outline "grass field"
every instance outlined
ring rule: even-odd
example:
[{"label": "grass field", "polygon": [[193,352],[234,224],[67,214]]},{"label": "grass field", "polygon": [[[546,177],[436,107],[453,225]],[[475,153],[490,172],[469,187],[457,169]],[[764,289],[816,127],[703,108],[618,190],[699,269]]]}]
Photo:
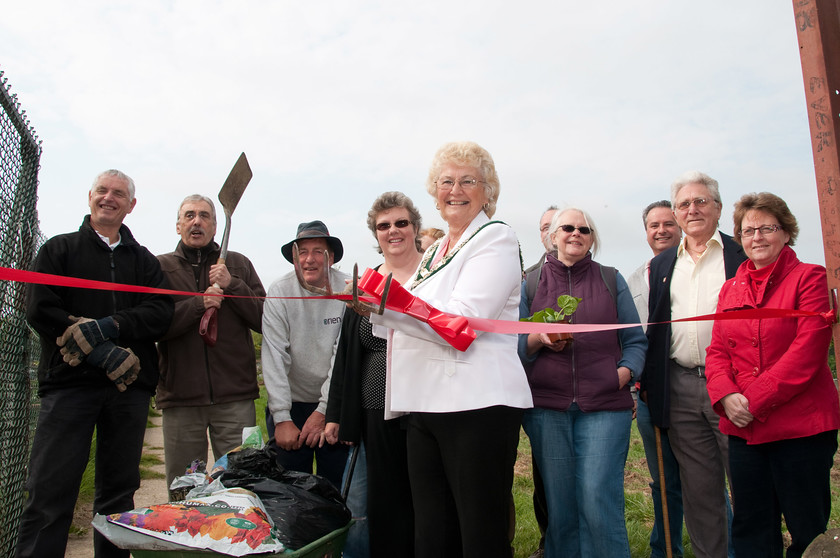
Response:
[{"label": "grass field", "polygon": [[[634,420],[632,428],[629,452],[625,472],[625,515],[632,557],[641,558],[649,556],[649,535],[653,520],[653,507],[648,484],[650,479],[641,439]],[[514,542],[515,558],[526,558],[538,547],[539,533],[534,516],[532,502],[533,484],[531,470],[531,449],[527,436],[521,432],[513,488],[516,513],[516,530]],[[840,467],[836,464],[832,471],[832,512],[828,528],[840,528]],[[93,468],[91,463],[86,471],[79,500],[88,503],[93,498]],[[261,388],[261,398],[257,400],[257,421],[265,433],[264,409],[266,404],[265,390]],[[694,558],[685,530],[683,538],[686,558]],[[160,475],[149,470],[146,463],[141,463],[141,477],[147,478],[151,475]],[[87,524],[72,527],[76,531],[89,528]]]},{"label": "grass field", "polygon": [[[625,517],[631,550],[631,557],[636,558],[648,557],[650,553],[649,538],[653,522],[653,506],[648,484],[650,479],[642,441],[634,421],[632,426],[630,446],[625,471]],[[517,515],[516,537],[514,543],[516,558],[527,558],[539,544],[539,534],[533,512],[532,497],[533,484],[531,475],[530,446],[527,436],[522,432],[520,437],[519,454],[516,466],[514,485],[514,497]],[[840,528],[840,465],[835,457],[835,464],[831,472],[832,510],[828,528]],[[687,532],[683,529],[683,541],[686,558],[694,558]]]},{"label": "grass field", "polygon": [[[649,536],[653,521],[653,507],[648,484],[650,480],[641,439],[634,421],[631,432],[631,439],[627,463],[625,469],[625,515],[632,558],[648,557],[649,553]],[[517,515],[516,536],[514,542],[515,558],[526,558],[537,548],[539,540],[539,531],[534,517],[532,499],[533,484],[531,469],[531,449],[527,436],[522,432],[520,436],[519,454],[515,470],[514,497]],[[690,550],[687,535],[683,535],[686,548],[686,557],[694,557]]]}]

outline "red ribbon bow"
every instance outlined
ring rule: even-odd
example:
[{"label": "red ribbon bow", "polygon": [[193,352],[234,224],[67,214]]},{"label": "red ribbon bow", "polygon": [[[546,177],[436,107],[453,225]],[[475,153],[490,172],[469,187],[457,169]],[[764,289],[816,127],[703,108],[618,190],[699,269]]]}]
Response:
[{"label": "red ribbon bow", "polygon": [[[407,314],[426,323],[438,334],[453,347],[460,351],[465,351],[476,338],[476,333],[469,325],[468,321],[465,317],[448,314],[437,309],[410,293],[398,282],[392,279],[386,302],[386,308]],[[362,290],[377,303],[381,303],[382,296],[386,280],[383,275],[372,269],[368,268],[358,281],[358,286]]]}]

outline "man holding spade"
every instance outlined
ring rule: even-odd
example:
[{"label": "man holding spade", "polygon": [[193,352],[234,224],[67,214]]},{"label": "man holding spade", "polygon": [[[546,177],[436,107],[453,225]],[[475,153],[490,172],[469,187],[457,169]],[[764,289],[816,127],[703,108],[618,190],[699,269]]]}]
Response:
[{"label": "man holding spade", "polygon": [[[248,258],[238,252],[227,252],[220,261],[221,248],[214,240],[216,229],[216,213],[213,201],[206,196],[196,194],[185,197],[179,208],[176,229],[181,238],[174,252],[158,256],[163,271],[172,289],[202,293],[209,296],[182,296],[176,298],[175,315],[169,330],[159,344],[161,374],[156,396],[156,405],[162,412],[167,486],[176,477],[182,475],[195,459],[206,459],[208,431],[215,460],[242,443],[242,429],[256,425],[254,400],[259,397],[256,363],[252,331],[260,332],[265,291],[254,267]],[[209,309],[216,314],[216,339],[200,335],[200,324]],[[228,298],[216,295],[236,295]]]}]

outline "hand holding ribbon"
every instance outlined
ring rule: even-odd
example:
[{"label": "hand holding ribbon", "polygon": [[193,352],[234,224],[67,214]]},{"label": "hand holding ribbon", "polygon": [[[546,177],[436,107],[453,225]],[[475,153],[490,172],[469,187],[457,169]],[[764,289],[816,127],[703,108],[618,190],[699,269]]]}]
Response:
[{"label": "hand holding ribbon", "polygon": [[[468,321],[465,317],[453,315],[440,311],[409,292],[398,282],[392,279],[390,289],[386,301],[386,308],[407,314],[427,324],[448,343],[459,351],[465,351],[476,338],[476,333],[469,325]],[[369,267],[358,281],[358,286],[372,301],[377,303],[381,302],[385,281],[385,277]]]}]

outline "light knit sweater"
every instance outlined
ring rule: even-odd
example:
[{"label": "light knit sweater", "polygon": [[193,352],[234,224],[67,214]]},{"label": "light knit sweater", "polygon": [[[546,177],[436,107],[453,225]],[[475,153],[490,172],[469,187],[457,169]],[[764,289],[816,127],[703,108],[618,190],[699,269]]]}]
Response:
[{"label": "light knit sweater", "polygon": [[[270,297],[304,297],[317,295],[301,288],[293,271],[273,283],[268,291],[264,307],[262,327],[263,336],[262,351],[263,378],[268,394],[268,406],[276,424],[291,420],[290,411],[292,402],[320,403],[316,410],[322,413],[326,411],[333,357],[345,306],[340,300],[300,300],[274,299]],[[346,274],[333,270],[331,274],[333,291],[339,293],[345,288]]]}]

